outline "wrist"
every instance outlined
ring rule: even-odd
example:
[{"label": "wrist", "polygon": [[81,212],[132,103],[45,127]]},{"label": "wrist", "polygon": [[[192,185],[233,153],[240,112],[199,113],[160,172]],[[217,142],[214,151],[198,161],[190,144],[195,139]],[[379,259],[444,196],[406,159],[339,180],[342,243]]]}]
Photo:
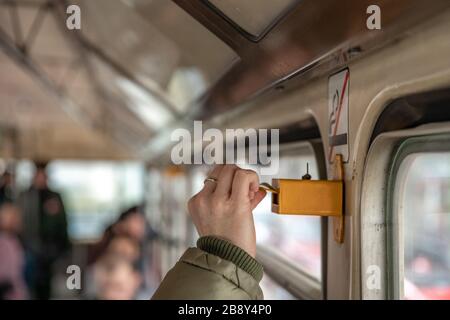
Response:
[{"label": "wrist", "polygon": [[198,239],[197,243],[197,247],[202,250],[226,260],[233,262],[235,265],[251,275],[258,281],[260,281],[262,277],[263,273],[263,268],[261,264],[247,252],[243,249],[238,246],[234,245],[231,241],[215,236],[203,236]]}]

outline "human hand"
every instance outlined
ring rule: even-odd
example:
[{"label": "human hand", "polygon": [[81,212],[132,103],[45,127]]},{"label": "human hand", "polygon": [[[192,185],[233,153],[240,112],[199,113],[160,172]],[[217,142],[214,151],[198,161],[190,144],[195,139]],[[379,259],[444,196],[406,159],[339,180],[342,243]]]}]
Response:
[{"label": "human hand", "polygon": [[214,181],[205,180],[205,184],[202,190],[191,198],[188,203],[188,209],[195,225],[200,236],[215,236],[227,240],[240,247],[253,257],[256,257],[256,239],[254,222],[252,212],[255,207],[260,203],[267,193],[259,188],[259,179],[257,175],[254,171],[241,169],[235,165],[217,165],[210,173],[208,177]]}]

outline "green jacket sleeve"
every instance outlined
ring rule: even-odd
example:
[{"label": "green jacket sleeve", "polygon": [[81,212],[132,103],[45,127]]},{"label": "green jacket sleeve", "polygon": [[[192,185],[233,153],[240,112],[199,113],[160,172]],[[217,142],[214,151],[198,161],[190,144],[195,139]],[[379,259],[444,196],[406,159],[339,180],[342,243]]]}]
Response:
[{"label": "green jacket sleeve", "polygon": [[186,251],[177,263],[167,274],[151,299],[158,300],[165,299],[196,300],[218,299],[222,300],[263,299],[263,294],[259,284],[263,274],[262,266],[242,249],[225,240],[209,236],[200,238],[197,243],[197,248],[191,248]]}]

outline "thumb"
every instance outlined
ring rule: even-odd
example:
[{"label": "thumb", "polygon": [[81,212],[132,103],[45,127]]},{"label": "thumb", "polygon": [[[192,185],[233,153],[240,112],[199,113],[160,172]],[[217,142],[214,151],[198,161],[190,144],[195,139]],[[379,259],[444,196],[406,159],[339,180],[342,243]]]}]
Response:
[{"label": "thumb", "polygon": [[251,201],[251,206],[252,210],[256,208],[259,203],[263,200],[266,195],[267,194],[265,190],[257,190],[259,191],[255,193],[253,199]]}]

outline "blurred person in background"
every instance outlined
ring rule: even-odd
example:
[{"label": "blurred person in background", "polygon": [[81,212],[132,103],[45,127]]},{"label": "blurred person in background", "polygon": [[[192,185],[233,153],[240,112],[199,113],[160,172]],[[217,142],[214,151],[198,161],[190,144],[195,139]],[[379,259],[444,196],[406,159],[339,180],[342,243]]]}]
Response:
[{"label": "blurred person in background", "polygon": [[67,232],[67,219],[62,199],[59,193],[52,191],[48,185],[48,179],[46,171],[47,163],[36,163],[36,170],[32,184],[29,189],[22,193],[19,198],[19,203],[22,210],[24,219],[23,238],[26,249],[32,260],[32,268],[30,278],[33,295],[34,298],[39,299],[46,300],[51,297],[51,284],[53,273],[53,265],[63,254],[68,252],[70,245]]},{"label": "blurred person in background", "polygon": [[121,214],[118,219],[118,223],[117,227],[119,233],[124,234],[134,239],[138,242],[141,243],[146,240],[148,229],[148,224],[143,212],[139,206],[135,206],[130,208]]},{"label": "blurred person in background", "polygon": [[0,206],[0,300],[9,299],[26,299],[28,295],[24,277],[25,258],[23,248],[19,238],[19,234],[21,230],[22,224],[20,209],[12,203],[6,202]]},{"label": "blurred person in background", "polygon": [[111,240],[109,245],[106,250],[106,254],[111,254],[115,255],[120,256],[134,263],[139,263],[141,255],[139,243],[138,243],[132,238],[125,235],[118,235]]},{"label": "blurred person in background", "polygon": [[[140,206],[133,206],[120,214],[117,220],[105,230],[102,239],[89,250],[88,264],[94,264],[108,249],[113,241],[116,243],[112,245],[116,247],[122,246],[124,250],[129,246],[130,242],[134,242],[138,247],[140,253],[135,263],[142,276],[141,292],[150,296],[153,292],[156,284],[151,283],[150,278],[150,271],[152,255],[150,242],[155,239],[157,235],[148,223],[143,211]],[[123,239],[128,238],[128,241]]]},{"label": "blurred person in background", "polygon": [[144,215],[141,211],[138,206],[134,206],[120,214],[118,219],[105,230],[100,241],[95,244],[90,250],[88,259],[90,264],[95,263],[98,258],[103,255],[113,239],[119,236],[123,236],[131,238],[141,247],[145,242],[147,234],[147,222]]},{"label": "blurred person in background", "polygon": [[139,288],[141,287],[142,278],[136,264],[125,257],[112,253],[107,253],[99,258],[94,267],[95,299],[100,300],[132,300],[138,297]]},{"label": "blurred person in background", "polygon": [[8,171],[5,171],[0,178],[0,205],[1,205],[6,202],[12,202],[14,198],[14,187],[13,183],[14,181],[14,177],[12,173]]}]

